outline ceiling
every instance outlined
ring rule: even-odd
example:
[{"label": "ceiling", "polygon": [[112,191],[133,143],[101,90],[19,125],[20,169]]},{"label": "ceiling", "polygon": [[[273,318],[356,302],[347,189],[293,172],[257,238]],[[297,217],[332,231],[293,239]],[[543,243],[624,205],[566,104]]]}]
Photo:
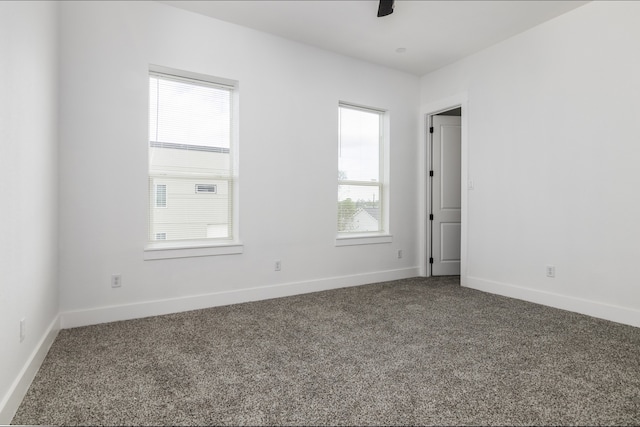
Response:
[{"label": "ceiling", "polygon": [[[481,0],[459,1],[432,1],[396,0],[393,15],[377,18],[378,0],[302,0],[184,1],[162,1],[163,3],[283,37],[420,76],[449,64],[587,3],[587,1],[512,1],[485,1]],[[405,49],[404,53],[398,53],[397,49]]]}]

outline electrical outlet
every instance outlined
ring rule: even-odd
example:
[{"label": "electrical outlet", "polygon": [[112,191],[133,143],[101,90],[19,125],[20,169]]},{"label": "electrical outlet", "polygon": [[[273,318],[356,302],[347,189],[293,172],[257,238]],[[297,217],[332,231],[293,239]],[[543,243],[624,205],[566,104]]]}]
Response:
[{"label": "electrical outlet", "polygon": [[122,283],[122,279],[120,274],[115,274],[111,276],[111,287],[114,288],[121,287]]},{"label": "electrical outlet", "polygon": [[403,252],[400,248],[398,251],[397,249],[397,258],[400,259],[403,257]]},{"label": "electrical outlet", "polygon": [[551,278],[555,277],[555,266],[551,265],[547,265],[546,268],[546,276]]},{"label": "electrical outlet", "polygon": [[281,261],[277,260],[279,261],[275,261],[274,267],[274,271],[281,271]]},{"label": "electrical outlet", "polygon": [[19,338],[20,336],[20,342],[23,342],[26,336],[26,318],[22,318],[20,321],[20,333]]}]

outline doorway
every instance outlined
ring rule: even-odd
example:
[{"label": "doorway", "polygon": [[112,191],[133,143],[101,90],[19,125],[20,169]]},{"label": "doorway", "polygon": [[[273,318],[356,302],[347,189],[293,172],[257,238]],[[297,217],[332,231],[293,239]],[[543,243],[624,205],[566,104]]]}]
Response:
[{"label": "doorway", "polygon": [[462,125],[461,121],[462,111],[461,106],[429,115],[428,137],[429,145],[429,181],[430,195],[428,216],[430,232],[429,253],[429,263],[432,276],[460,275],[461,255],[461,237],[462,189],[461,185]]}]

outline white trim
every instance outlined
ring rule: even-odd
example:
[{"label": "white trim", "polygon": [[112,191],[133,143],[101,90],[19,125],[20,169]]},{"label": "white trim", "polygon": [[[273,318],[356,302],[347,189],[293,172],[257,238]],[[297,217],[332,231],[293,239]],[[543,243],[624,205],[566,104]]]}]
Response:
[{"label": "white trim", "polygon": [[177,81],[188,82],[200,82],[205,83],[206,86],[232,91],[238,87],[238,81],[199,73],[167,67],[151,64],[149,64],[149,74],[156,77]]},{"label": "white trim", "polygon": [[148,244],[143,250],[143,260],[153,260],[168,259],[223,255],[242,254],[244,246],[241,242],[220,243],[216,243],[196,241],[187,241],[180,243],[173,241],[157,241]]},{"label": "white trim", "polygon": [[346,246],[363,245],[377,244],[388,243],[392,243],[393,236],[389,234],[380,234],[370,235],[357,234],[353,235],[339,235],[336,237],[335,244],[336,247]]},{"label": "white trim", "polygon": [[241,303],[296,295],[333,289],[415,277],[418,271],[417,267],[410,268],[344,276],[315,280],[288,283],[217,292],[213,293],[168,299],[142,302],[123,305],[99,307],[91,309],[64,312],[60,314],[62,328],[70,328],[102,323],[139,318]]},{"label": "white trim", "polygon": [[418,184],[419,220],[419,252],[418,250],[420,276],[427,277],[431,276],[431,271],[428,260],[431,255],[428,243],[431,237],[428,225],[428,215],[430,208],[429,167],[430,162],[428,126],[429,128],[431,116],[460,106],[462,110],[461,117],[461,248],[460,277],[461,283],[466,283],[467,267],[468,229],[468,193],[467,184],[469,177],[469,165],[468,154],[469,150],[468,131],[469,102],[467,91],[462,93],[421,106],[420,112],[421,118],[419,125],[420,144],[418,148],[420,180]]},{"label": "white trim", "polygon": [[0,425],[9,425],[19,407],[31,384],[44,360],[60,329],[60,317],[58,314],[51,323],[40,340],[0,403]]},{"label": "white trim", "polygon": [[365,112],[381,115],[381,116],[388,112],[386,110],[374,107],[366,106],[352,103],[348,102],[339,101],[339,106],[342,107]]},{"label": "white trim", "polygon": [[467,277],[466,283],[463,286],[474,289],[552,307],[582,314],[611,321],[636,327],[640,327],[640,310],[608,304],[591,300],[544,291],[534,289],[475,277]]},{"label": "white trim", "polygon": [[380,187],[383,185],[383,181],[366,181],[346,180],[339,180],[338,185],[351,186],[361,186]]}]

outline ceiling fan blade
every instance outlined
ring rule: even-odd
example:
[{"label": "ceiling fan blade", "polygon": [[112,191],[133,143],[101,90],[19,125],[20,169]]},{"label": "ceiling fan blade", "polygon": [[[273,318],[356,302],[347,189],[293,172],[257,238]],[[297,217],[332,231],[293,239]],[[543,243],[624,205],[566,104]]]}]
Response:
[{"label": "ceiling fan blade", "polygon": [[394,4],[394,0],[380,0],[379,5],[378,14],[377,12],[377,17],[381,17],[389,15],[393,13]]}]

